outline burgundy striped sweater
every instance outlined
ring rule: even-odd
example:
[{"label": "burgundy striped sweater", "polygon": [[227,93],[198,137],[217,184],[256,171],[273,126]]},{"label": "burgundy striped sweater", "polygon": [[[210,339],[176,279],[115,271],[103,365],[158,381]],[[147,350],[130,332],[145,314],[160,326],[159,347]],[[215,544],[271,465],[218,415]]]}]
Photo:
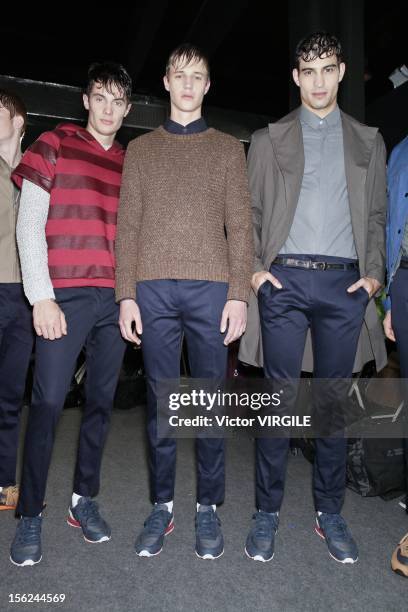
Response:
[{"label": "burgundy striped sweater", "polygon": [[50,193],[50,204],[46,229],[49,272],[54,288],[87,286],[114,287],[115,267],[114,246],[120,186],[124,154],[123,148],[116,141],[107,152],[88,131],[74,124],[62,124],[52,131],[42,134],[25,153],[12,178],[20,187],[23,179],[27,179]]}]

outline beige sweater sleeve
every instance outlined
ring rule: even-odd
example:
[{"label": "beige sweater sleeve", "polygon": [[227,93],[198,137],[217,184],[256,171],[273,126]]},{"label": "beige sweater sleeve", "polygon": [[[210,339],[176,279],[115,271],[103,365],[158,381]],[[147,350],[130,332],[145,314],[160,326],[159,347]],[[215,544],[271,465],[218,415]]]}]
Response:
[{"label": "beige sweater sleeve", "polygon": [[129,146],[125,158],[121,186],[116,240],[115,245],[116,267],[116,300],[119,301],[126,298],[136,299],[137,248],[142,216],[142,200],[140,174],[137,159],[137,144],[133,141]]}]

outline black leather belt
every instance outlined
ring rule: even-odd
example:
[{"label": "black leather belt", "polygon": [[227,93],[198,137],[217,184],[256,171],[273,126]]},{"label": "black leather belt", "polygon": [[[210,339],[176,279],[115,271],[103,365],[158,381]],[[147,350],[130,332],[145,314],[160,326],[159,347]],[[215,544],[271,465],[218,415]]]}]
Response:
[{"label": "black leather belt", "polygon": [[408,260],[401,259],[400,263],[400,267],[406,269],[408,268]]},{"label": "black leather belt", "polygon": [[[348,263],[337,263],[321,261],[313,261],[309,259],[305,260],[279,256],[271,263],[286,266],[314,270],[318,270],[322,271],[329,270],[359,270],[358,262]],[[406,266],[408,268],[408,261]]]}]

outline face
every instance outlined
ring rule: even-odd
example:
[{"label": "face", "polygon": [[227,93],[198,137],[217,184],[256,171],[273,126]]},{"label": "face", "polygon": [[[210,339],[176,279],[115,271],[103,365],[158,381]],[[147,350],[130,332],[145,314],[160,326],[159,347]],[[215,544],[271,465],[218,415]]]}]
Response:
[{"label": "face", "polygon": [[6,108],[0,103],[0,141],[8,141],[20,136],[24,121],[20,115],[15,115],[12,119],[10,115],[10,111]]},{"label": "face", "polygon": [[165,88],[170,94],[171,105],[173,110],[184,113],[190,113],[194,114],[201,113],[201,108],[204,96],[207,92],[210,86],[210,82],[204,62],[200,61],[193,61],[186,65],[181,62],[175,66],[171,66],[168,74],[164,76],[164,84]]},{"label": "face", "polygon": [[97,139],[109,140],[114,138],[116,133],[121,126],[124,118],[129,112],[131,107],[124,95],[116,86],[112,86],[112,90],[109,91],[101,84],[95,81],[88,97],[87,93],[83,95],[83,100],[85,108],[89,111],[87,129]]},{"label": "face", "polygon": [[338,87],[344,75],[345,69],[345,63],[337,63],[337,56],[333,54],[332,55],[319,58],[306,62],[302,59],[299,61],[299,69],[293,69],[293,78],[296,84],[300,89],[300,94],[302,103],[305,107],[319,115],[324,116],[336,107]]}]

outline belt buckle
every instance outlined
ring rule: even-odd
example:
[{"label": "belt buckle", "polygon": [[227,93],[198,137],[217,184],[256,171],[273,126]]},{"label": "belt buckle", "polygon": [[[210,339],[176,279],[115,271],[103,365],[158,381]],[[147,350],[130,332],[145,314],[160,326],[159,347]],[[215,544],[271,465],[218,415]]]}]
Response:
[{"label": "belt buckle", "polygon": [[327,266],[327,263],[325,262],[313,262],[314,264],[314,269],[321,271],[322,271],[326,270]]}]

